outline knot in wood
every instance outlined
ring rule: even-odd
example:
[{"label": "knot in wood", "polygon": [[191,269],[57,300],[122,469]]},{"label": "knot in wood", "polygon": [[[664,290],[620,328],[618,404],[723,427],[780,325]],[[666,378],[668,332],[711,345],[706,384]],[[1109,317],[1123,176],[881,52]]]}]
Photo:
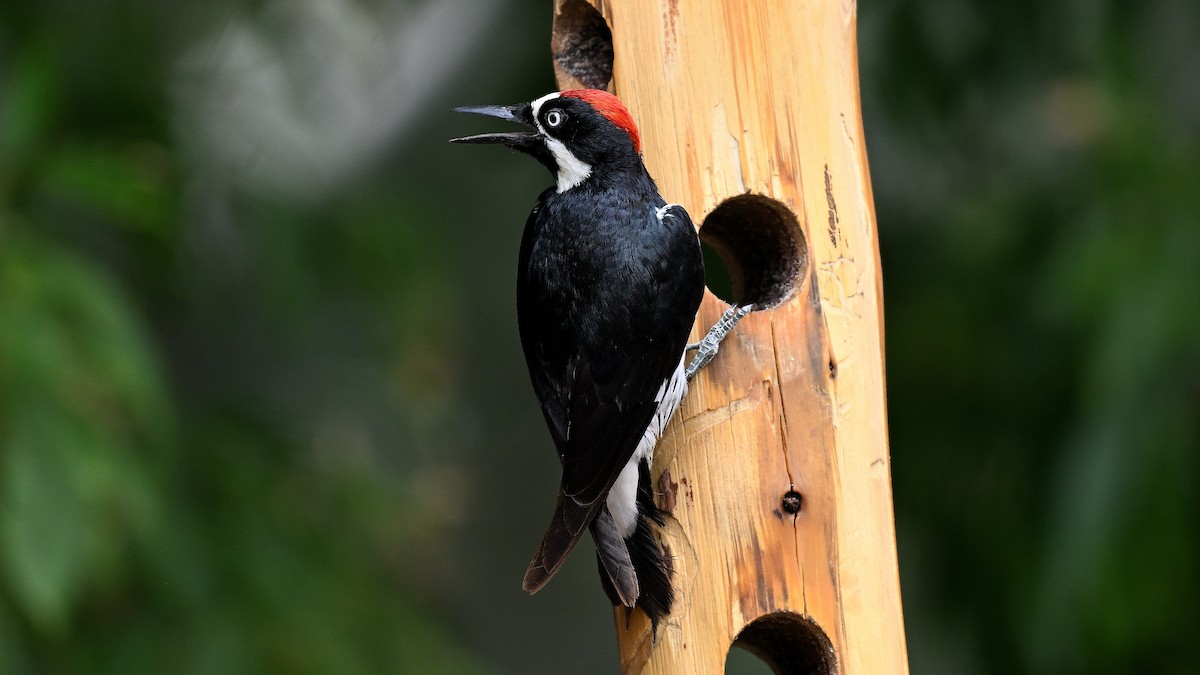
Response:
[{"label": "knot in wood", "polygon": [[781,507],[786,513],[794,515],[799,513],[802,507],[803,501],[802,495],[794,490],[790,490],[782,496]]}]

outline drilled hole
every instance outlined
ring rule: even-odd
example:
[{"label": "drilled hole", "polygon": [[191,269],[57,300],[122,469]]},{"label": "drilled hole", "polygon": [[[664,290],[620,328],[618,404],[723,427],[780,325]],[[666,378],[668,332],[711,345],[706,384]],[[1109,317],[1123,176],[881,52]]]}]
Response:
[{"label": "drilled hole", "polygon": [[611,31],[603,17],[596,9],[583,0],[562,0],[553,22],[551,50],[557,76],[563,89],[578,87],[598,89],[607,89],[612,79],[614,56]]},{"label": "drilled hole", "polygon": [[786,513],[794,515],[798,514],[802,508],[803,504],[803,498],[801,494],[792,489],[783,495],[781,502],[781,507]]},{"label": "drilled hole", "polygon": [[728,199],[710,213],[699,230],[702,242],[712,253],[706,257],[706,266],[714,253],[723,265],[710,265],[706,274],[710,291],[726,302],[740,304],[755,303],[760,310],[778,306],[791,297],[805,272],[807,264],[807,246],[796,218],[783,204],[766,196],[747,194]]},{"label": "drilled hole", "polygon": [[[743,649],[762,661],[777,675],[836,675],[837,671],[835,656],[831,642],[823,630],[814,622],[797,614],[786,612],[775,612],[759,618],[747,625],[737,637],[731,648],[731,653],[737,648]],[[745,669],[743,665],[747,660],[742,656],[732,660],[727,654],[727,666],[736,662],[743,673],[762,672]]]},{"label": "drilled hole", "polygon": [[702,238],[701,243],[704,265],[706,285],[713,294],[729,302],[734,296],[734,290],[732,274],[721,255],[714,247]]},{"label": "drilled hole", "polygon": [[772,668],[749,652],[740,648],[736,647],[729,650],[725,665],[725,675],[772,675]]}]

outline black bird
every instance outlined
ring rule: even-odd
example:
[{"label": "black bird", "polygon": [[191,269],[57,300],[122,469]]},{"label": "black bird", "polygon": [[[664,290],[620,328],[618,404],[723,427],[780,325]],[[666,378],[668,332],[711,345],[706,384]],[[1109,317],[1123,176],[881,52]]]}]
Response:
[{"label": "black bird", "polygon": [[519,334],[532,382],[563,467],[556,512],[524,578],[524,589],[533,594],[549,582],[588,528],[595,541],[603,585],[614,606],[641,607],[655,625],[672,610],[671,564],[650,529],[664,522],[654,502],[649,472],[654,448],[666,424],[686,394],[689,377],[715,354],[718,342],[751,307],[733,307],[700,345],[702,353],[685,369],[687,340],[704,292],[704,271],[699,239],[689,215],[681,206],[665,202],[642,162],[638,129],[625,107],[608,92],[586,89],[550,94],[531,102],[510,106],[467,106],[455,110],[490,116],[531,126],[533,131],[484,134],[454,139],[458,143],[499,143],[534,157],[555,175],[556,185],[542,192],[525,226],[520,250],[517,295]]}]

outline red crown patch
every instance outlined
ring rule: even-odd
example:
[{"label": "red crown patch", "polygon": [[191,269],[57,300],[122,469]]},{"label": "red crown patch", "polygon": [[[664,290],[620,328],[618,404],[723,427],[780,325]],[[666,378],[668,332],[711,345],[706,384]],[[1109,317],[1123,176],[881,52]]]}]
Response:
[{"label": "red crown patch", "polygon": [[582,100],[589,104],[599,113],[619,128],[625,131],[632,141],[635,152],[640,154],[641,149],[639,132],[631,115],[617,97],[603,90],[589,89],[580,89],[561,92],[560,96]]}]

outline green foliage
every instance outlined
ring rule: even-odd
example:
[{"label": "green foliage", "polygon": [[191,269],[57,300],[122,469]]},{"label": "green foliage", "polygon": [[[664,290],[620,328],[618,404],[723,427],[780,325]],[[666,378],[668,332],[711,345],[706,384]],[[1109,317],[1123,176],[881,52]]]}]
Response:
[{"label": "green foliage", "polygon": [[0,376],[6,384],[0,410],[0,428],[4,431],[3,550],[10,584],[36,627],[52,632],[64,631],[72,604],[77,602],[90,574],[106,575],[127,528],[138,526],[138,515],[152,505],[148,475],[137,455],[139,443],[162,442],[170,426],[157,367],[147,355],[149,345],[118,291],[87,261],[9,236],[0,266],[0,351],[4,356]]},{"label": "green foliage", "polygon": [[[1197,17],[1192,4],[1172,2],[1125,8],[1110,2],[1081,6],[967,4],[947,13],[900,1],[878,15],[864,5],[864,28],[886,38],[864,45],[864,98],[872,112],[866,121],[873,162],[887,292],[889,402],[902,573],[914,672],[1191,672],[1200,662],[1192,636],[1200,629],[1197,514],[1200,436],[1200,313],[1196,313],[1200,242],[1200,115],[1172,93],[1198,92],[1195,68],[1176,72],[1167,54],[1197,43],[1196,23],[1184,23],[1151,46],[1142,41],[1172,15]],[[915,181],[896,180],[903,166],[926,168]]]},{"label": "green foliage", "polygon": [[[450,399],[457,384],[452,334],[458,311],[436,238],[419,232],[427,213],[420,196],[371,186],[302,205],[226,187],[216,191],[237,219],[234,251],[206,238],[185,185],[202,177],[167,126],[169,77],[161,66],[177,56],[178,46],[160,43],[161,30],[183,35],[192,10],[169,22],[147,2],[128,2],[115,14],[7,5],[0,12],[0,672],[175,673],[461,673],[487,670],[447,630],[432,592],[423,590],[455,511],[431,499],[425,482],[457,485]],[[73,41],[113,47],[86,55],[65,47]],[[407,321],[413,306],[430,307],[422,323]],[[100,36],[127,34],[119,46]],[[96,81],[110,83],[96,100]]]}]

